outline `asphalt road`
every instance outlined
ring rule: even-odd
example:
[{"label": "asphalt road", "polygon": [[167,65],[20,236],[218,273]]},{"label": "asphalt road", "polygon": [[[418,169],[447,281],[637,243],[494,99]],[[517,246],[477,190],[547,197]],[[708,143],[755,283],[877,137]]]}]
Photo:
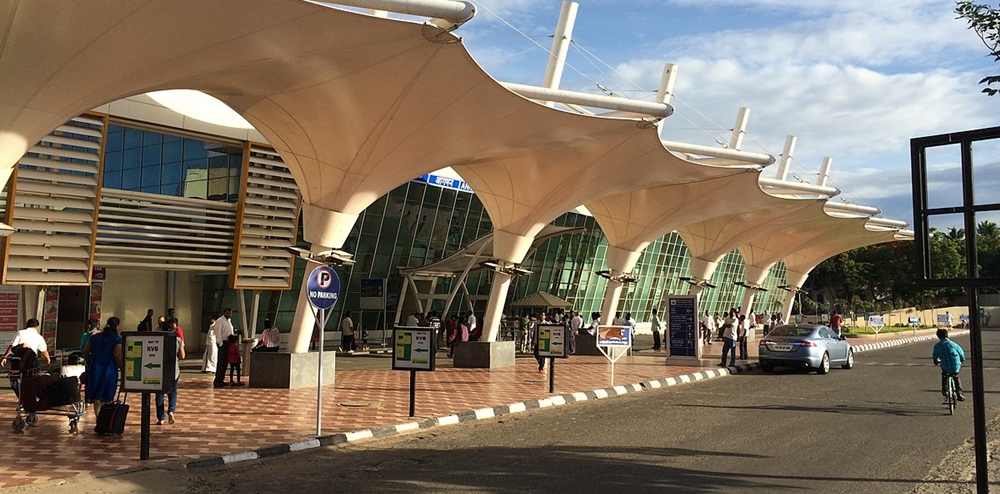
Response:
[{"label": "asphalt road", "polygon": [[[144,491],[272,493],[293,490],[297,493],[346,492],[741,492],[910,493],[923,481],[922,492],[972,490],[972,485],[957,476],[940,475],[943,460],[973,436],[971,400],[949,417],[939,394],[940,372],[930,363],[931,342],[859,354],[854,370],[835,369],[825,376],[797,371],[757,372],[594,402],[587,402],[345,446],[308,451],[212,470],[145,472],[114,478],[115,489],[97,484],[66,486],[75,492],[128,490]],[[997,417],[1000,404],[1000,332],[984,333],[987,418]],[[970,371],[963,370],[963,386],[971,390]],[[956,339],[968,352],[969,337]]]}]

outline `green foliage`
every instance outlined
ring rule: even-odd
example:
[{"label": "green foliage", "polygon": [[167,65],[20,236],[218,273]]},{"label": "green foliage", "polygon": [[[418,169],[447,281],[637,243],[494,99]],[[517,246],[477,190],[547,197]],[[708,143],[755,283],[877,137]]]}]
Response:
[{"label": "green foliage", "polygon": [[[995,62],[1000,60],[1000,10],[984,4],[978,4],[967,0],[957,1],[955,11],[959,19],[965,19],[968,24],[968,28],[974,31],[989,51]],[[990,96],[996,95],[1000,90],[991,86],[1000,85],[1000,75],[992,75],[982,79],[979,83],[988,86],[981,91]]]},{"label": "green foliage", "polygon": [[[814,297],[817,292],[833,295],[825,304],[818,304],[811,299],[803,298],[803,314],[828,312],[835,307],[844,313],[862,314],[891,310],[897,307],[915,307],[919,309],[950,304],[963,290],[953,288],[931,289],[919,289],[914,282],[915,266],[915,246],[913,242],[892,242],[860,248],[831,257],[814,269],[805,285]],[[931,228],[929,235],[932,276],[946,278],[963,277],[967,274],[965,251],[965,230],[950,228],[945,233]],[[978,268],[981,273],[1000,273],[1000,228],[995,222],[983,221],[977,226]]]}]

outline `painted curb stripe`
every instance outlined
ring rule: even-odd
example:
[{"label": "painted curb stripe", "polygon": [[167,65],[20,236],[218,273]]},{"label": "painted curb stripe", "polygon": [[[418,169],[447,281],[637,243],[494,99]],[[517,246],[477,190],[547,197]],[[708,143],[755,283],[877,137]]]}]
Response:
[{"label": "painted curb stripe", "polygon": [[[702,371],[689,374],[613,387],[553,396],[541,399],[461,412],[445,416],[389,426],[382,426],[364,430],[330,435],[287,444],[266,447],[251,451],[194,460],[184,464],[187,469],[195,469],[216,467],[294,452],[374,438],[388,437],[410,431],[491,418],[538,409],[612,397],[645,390],[667,387],[751,371],[757,368],[759,364],[753,363]],[[934,334],[882,342],[861,344],[852,347],[857,353],[935,339]],[[969,331],[951,332],[955,336],[967,334]]]}]

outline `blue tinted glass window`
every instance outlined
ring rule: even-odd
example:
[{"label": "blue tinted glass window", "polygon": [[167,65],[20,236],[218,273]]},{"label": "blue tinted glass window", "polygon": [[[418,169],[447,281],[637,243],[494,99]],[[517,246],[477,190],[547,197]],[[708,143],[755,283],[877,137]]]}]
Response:
[{"label": "blue tinted glass window", "polygon": [[142,145],[142,131],[136,129],[126,128],[124,132],[124,149],[129,149],[140,148]]},{"label": "blue tinted glass window", "polygon": [[121,190],[131,190],[133,191],[138,190],[140,183],[140,171],[136,169],[137,170],[127,170],[122,173],[122,177]]},{"label": "blue tinted glass window", "polygon": [[123,153],[117,150],[113,151],[106,152],[104,161],[105,165],[105,172],[113,171],[121,171],[122,167]]},{"label": "blue tinted glass window", "polygon": [[103,178],[103,187],[108,188],[117,189],[121,189],[122,181],[122,176],[121,172],[105,172]]}]

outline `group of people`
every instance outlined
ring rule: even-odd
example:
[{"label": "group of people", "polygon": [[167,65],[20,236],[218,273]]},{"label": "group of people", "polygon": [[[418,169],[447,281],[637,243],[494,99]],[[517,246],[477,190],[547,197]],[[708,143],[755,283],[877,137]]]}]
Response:
[{"label": "group of people", "polygon": [[719,336],[723,343],[722,360],[719,366],[726,367],[727,355],[730,361],[729,366],[735,365],[736,360],[748,360],[748,340],[750,332],[756,330],[757,326],[762,326],[765,332],[771,328],[784,323],[778,314],[769,316],[766,311],[758,316],[751,310],[746,314],[741,313],[739,308],[731,308],[726,314],[724,318],[720,318],[718,314],[713,318],[707,310],[700,323],[702,334],[708,344],[712,344],[711,337],[714,331],[718,331]]}]

